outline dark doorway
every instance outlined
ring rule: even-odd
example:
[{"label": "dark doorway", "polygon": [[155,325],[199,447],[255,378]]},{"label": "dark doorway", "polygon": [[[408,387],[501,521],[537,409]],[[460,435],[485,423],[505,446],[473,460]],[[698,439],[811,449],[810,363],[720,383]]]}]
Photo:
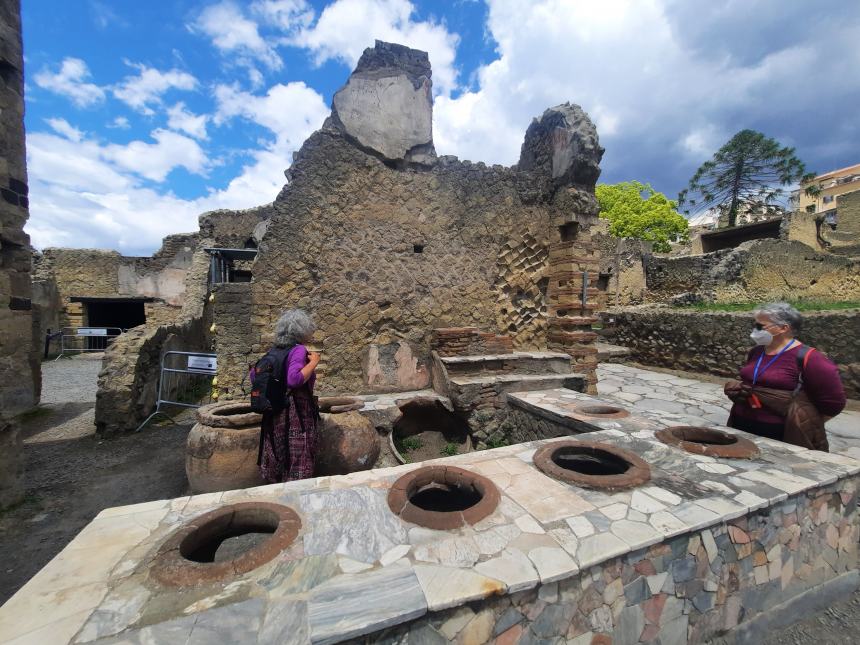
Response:
[{"label": "dark doorway", "polygon": [[87,327],[108,328],[108,336],[92,336],[86,338],[86,350],[101,350],[106,349],[108,343],[120,333],[114,327],[124,331],[128,329],[145,323],[144,299],[88,299],[82,301],[86,304],[87,320]]},{"label": "dark doorway", "polygon": [[144,300],[112,300],[110,301],[90,301],[86,302],[87,312],[87,326],[92,327],[115,327],[125,330],[146,323]]}]

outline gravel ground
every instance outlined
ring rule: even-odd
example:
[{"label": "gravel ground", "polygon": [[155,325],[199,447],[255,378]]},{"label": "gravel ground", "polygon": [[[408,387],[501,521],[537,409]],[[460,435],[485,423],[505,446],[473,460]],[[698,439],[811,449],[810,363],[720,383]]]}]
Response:
[{"label": "gravel ground", "polygon": [[42,363],[42,391],[41,400],[42,404],[62,404],[72,402],[95,403],[98,375],[102,365],[102,353],[97,354],[85,354],[57,360],[46,361]]}]

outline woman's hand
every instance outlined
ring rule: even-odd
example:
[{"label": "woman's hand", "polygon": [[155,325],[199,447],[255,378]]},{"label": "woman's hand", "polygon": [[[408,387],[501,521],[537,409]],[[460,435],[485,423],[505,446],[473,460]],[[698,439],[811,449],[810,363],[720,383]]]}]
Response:
[{"label": "woman's hand", "polygon": [[308,357],[308,365],[312,366],[312,368],[316,368],[320,361],[321,360],[319,352],[309,352]]}]

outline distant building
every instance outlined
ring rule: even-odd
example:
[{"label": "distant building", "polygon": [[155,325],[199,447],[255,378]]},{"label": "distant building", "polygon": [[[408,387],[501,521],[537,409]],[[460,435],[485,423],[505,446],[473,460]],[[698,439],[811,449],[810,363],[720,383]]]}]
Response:
[{"label": "distant building", "polygon": [[[860,190],[860,163],[820,175],[808,182],[802,184],[800,188],[792,193],[792,202],[797,211],[821,215],[821,219],[832,227],[836,226],[838,219],[837,199],[843,195]],[[821,192],[814,196],[807,195],[806,190],[811,186],[817,186]]]}]

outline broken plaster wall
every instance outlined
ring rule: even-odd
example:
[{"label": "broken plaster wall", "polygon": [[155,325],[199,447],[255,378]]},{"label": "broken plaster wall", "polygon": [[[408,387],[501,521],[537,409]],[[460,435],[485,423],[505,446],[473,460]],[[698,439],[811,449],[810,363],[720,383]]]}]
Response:
[{"label": "broken plaster wall", "polygon": [[15,503],[23,495],[20,483],[20,440],[17,424],[12,417],[31,408],[38,403],[41,385],[41,374],[34,334],[38,327],[38,317],[33,315],[30,273],[30,239],[23,229],[29,213],[24,124],[24,87],[20,8],[18,0],[0,0],[0,508]]},{"label": "broken plaster wall", "polygon": [[[593,191],[602,154],[594,127],[580,107],[567,104],[548,110],[528,128],[519,164],[511,169],[436,156],[428,128],[430,66],[426,53],[381,42],[366,51],[346,86],[335,95],[333,114],[294,157],[287,184],[278,197],[252,273],[250,326],[243,351],[258,357],[272,344],[274,323],[285,308],[302,307],[314,315],[325,356],[318,387],[327,392],[412,390],[429,385],[429,336],[435,327],[472,326],[513,336],[515,347],[564,349],[593,382],[596,354],[590,329],[597,301],[580,302],[581,269],[591,270],[588,298],[596,298],[598,256],[589,231],[598,210]],[[219,385],[233,393],[244,375],[247,360],[222,359],[219,350]],[[378,112],[364,110],[366,93],[379,93],[386,121],[403,120],[397,127],[382,127]],[[398,92],[393,98],[383,92],[397,78]],[[215,330],[226,329],[232,321],[222,321],[216,311]]]}]

